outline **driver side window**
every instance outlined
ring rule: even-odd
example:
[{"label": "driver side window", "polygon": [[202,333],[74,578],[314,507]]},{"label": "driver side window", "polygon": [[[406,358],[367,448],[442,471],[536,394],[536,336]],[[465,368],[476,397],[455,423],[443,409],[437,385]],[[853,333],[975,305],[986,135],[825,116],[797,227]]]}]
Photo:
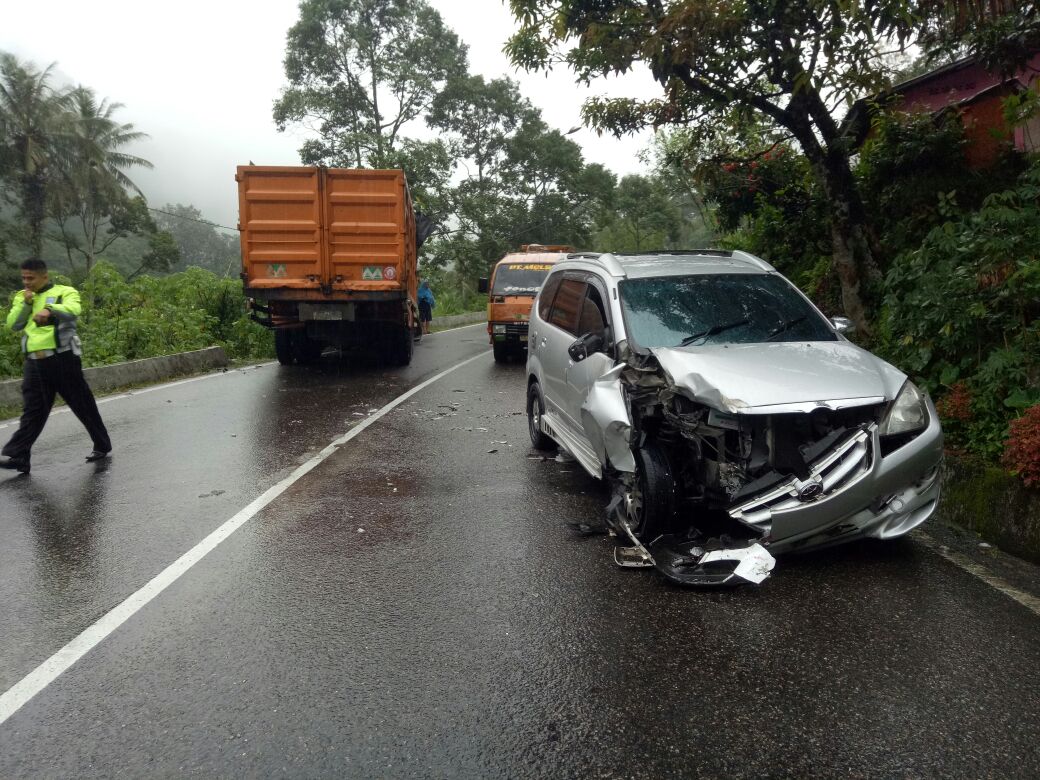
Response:
[{"label": "driver side window", "polygon": [[577,330],[577,335],[584,335],[589,333],[602,334],[606,326],[605,309],[599,291],[590,284],[587,288],[588,292],[582,307]]}]

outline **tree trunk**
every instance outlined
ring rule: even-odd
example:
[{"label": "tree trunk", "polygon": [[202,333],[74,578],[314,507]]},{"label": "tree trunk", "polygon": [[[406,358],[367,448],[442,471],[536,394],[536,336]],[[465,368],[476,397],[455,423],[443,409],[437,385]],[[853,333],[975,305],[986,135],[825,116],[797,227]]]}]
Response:
[{"label": "tree trunk", "polygon": [[864,283],[879,278],[880,273],[872,252],[865,211],[847,159],[839,153],[829,152],[824,156],[821,180],[829,203],[833,249],[833,263],[841,284],[843,308],[846,314],[856,325],[858,330],[866,336],[872,335],[872,327],[864,298]]},{"label": "tree trunk", "polygon": [[26,173],[22,178],[22,206],[28,228],[28,238],[32,258],[40,259],[42,254],[43,232],[43,223],[45,216],[45,187],[41,176]]}]

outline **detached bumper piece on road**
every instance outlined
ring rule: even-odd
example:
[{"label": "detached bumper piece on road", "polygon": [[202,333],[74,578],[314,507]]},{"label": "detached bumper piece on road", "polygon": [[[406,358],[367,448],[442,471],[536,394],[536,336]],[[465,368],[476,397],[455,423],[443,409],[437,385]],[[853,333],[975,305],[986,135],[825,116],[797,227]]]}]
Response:
[{"label": "detached bumper piece on road", "polygon": [[691,538],[668,534],[660,536],[644,546],[618,512],[624,496],[618,494],[608,508],[608,523],[603,529],[609,528],[622,540],[629,542],[630,546],[617,545],[614,554],[615,563],[624,568],[655,568],[667,579],[679,585],[706,587],[731,587],[748,584],[758,585],[769,576],[775,565],[775,559],[763,546],[753,539],[737,539],[725,536],[706,539],[702,536]]},{"label": "detached bumper piece on road", "polygon": [[757,542],[747,546],[707,551],[693,542],[682,542],[670,536],[664,536],[652,543],[648,549],[653,557],[654,567],[669,580],[681,585],[698,586],[733,586],[745,584],[759,584],[769,576],[775,565],[775,558]]}]

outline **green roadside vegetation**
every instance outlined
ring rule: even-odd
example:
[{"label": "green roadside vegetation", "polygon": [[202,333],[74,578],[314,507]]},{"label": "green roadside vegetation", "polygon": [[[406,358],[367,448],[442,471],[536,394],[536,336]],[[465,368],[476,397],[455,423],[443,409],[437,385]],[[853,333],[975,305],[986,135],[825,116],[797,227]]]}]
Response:
[{"label": "green roadside vegetation", "polygon": [[[210,346],[222,346],[231,359],[266,359],[274,356],[273,340],[270,332],[249,320],[245,310],[241,281],[221,277],[198,267],[161,277],[141,276],[128,281],[110,263],[99,261],[79,286],[83,303],[79,324],[85,367],[97,366],[200,349]],[[0,379],[22,375],[19,339],[9,335],[0,342]],[[5,318],[10,306],[3,305],[0,315]]]}]

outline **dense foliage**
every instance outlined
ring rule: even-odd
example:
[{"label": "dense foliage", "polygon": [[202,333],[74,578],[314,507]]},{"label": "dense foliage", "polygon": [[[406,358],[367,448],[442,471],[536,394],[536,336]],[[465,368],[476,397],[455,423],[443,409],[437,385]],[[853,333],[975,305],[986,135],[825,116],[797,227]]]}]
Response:
[{"label": "dense foliage", "polygon": [[1040,401],[1040,160],[1023,173],[1013,188],[986,196],[979,210],[952,214],[929,232],[920,247],[903,252],[894,261],[886,277],[883,352],[940,397],[940,408],[946,412],[947,430],[955,443],[993,458],[1001,453],[1010,418]]},{"label": "dense foliage", "polygon": [[[240,359],[266,358],[273,355],[273,342],[270,332],[250,321],[244,311],[241,281],[221,278],[198,267],[164,277],[142,276],[128,281],[111,264],[101,261],[96,264],[79,288],[83,303],[78,329],[83,343],[84,365],[93,366],[170,354],[218,345],[224,347],[230,357]],[[21,359],[18,336],[5,330],[0,346],[0,377],[21,376]],[[5,291],[0,318],[6,318],[13,290]]]}]

